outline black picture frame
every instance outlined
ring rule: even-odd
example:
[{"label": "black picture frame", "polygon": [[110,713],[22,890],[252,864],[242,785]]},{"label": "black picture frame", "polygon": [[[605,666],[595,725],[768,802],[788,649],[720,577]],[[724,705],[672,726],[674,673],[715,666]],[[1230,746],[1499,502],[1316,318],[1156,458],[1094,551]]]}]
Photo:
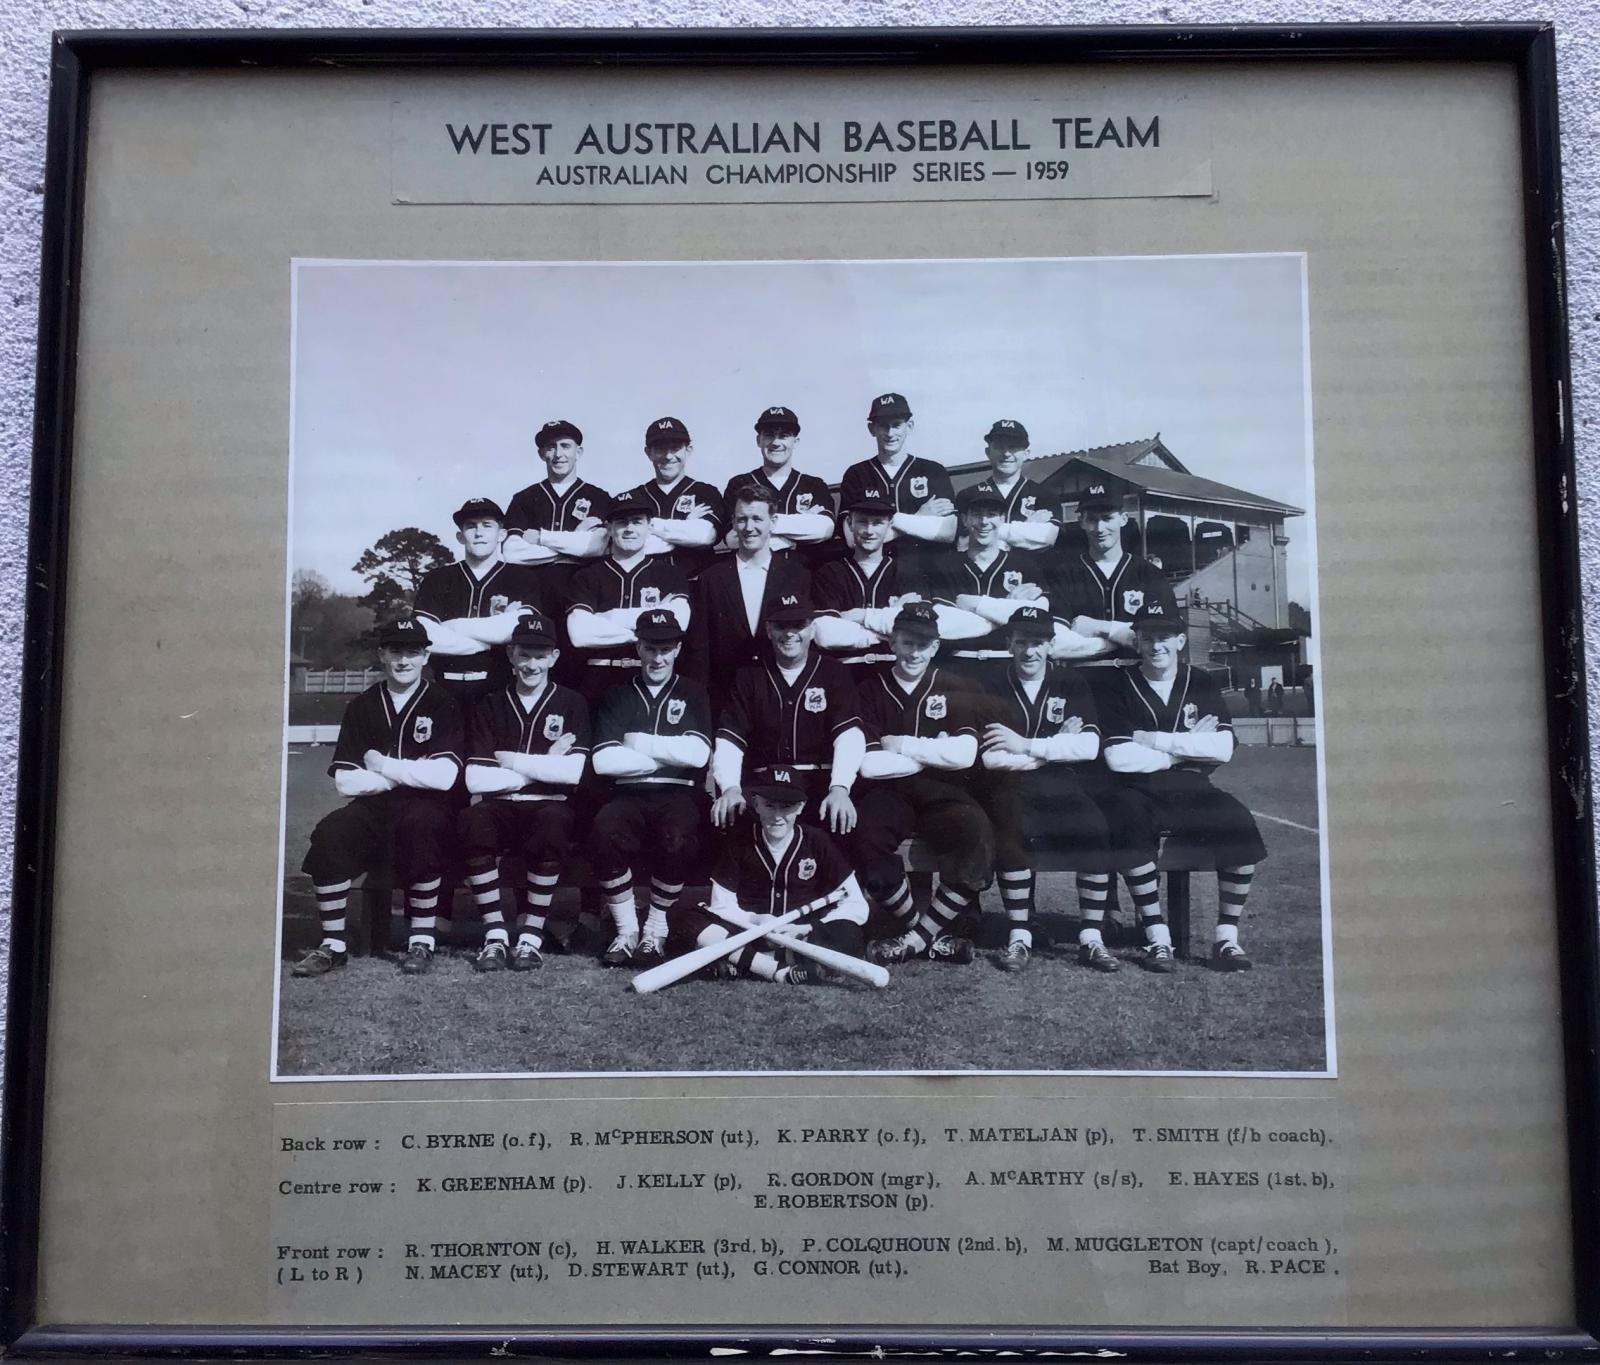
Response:
[{"label": "black picture frame", "polygon": [[176,1328],[39,1322],[36,1301],[48,994],[75,376],[88,110],[98,73],[112,69],[175,67],[212,69],[506,66],[837,65],[927,68],[953,64],[1274,63],[1493,62],[1516,72],[1520,116],[1530,360],[1555,882],[1565,1066],[1576,1323],[1547,1330],[1064,1330],[826,1329],[831,1351],[1110,1352],[1132,1361],[1405,1361],[1574,1360],[1600,1356],[1600,953],[1596,900],[1564,274],[1554,31],[1547,24],[1486,25],[1058,28],[990,30],[401,32],[70,32],[53,39],[46,177],[18,801],[0,1202],[0,1339],[9,1355],[275,1358],[316,1355],[518,1355],[694,1357],[727,1345],[757,1356],[818,1346],[815,1324],[737,1330],[496,1330]]}]

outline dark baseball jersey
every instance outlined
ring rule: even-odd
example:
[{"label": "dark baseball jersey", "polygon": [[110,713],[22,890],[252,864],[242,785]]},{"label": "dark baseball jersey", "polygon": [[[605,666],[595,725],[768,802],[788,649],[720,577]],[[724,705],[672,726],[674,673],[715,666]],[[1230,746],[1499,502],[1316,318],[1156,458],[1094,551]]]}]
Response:
[{"label": "dark baseball jersey", "polygon": [[[565,733],[575,736],[569,753],[587,756],[591,740],[588,707],[580,694],[567,687],[547,682],[531,709],[526,709],[514,684],[479,700],[468,720],[468,766],[498,767],[495,754],[500,751],[545,756]],[[485,798],[515,801],[563,799],[575,789],[562,784],[529,781],[519,790]]]},{"label": "dark baseball jersey", "polygon": [[713,561],[716,554],[715,546],[727,533],[729,521],[722,494],[711,485],[684,475],[668,490],[663,491],[654,479],[632,489],[627,496],[643,497],[652,506],[652,517],[670,520],[688,520],[692,507],[697,503],[709,508],[714,532],[711,543],[703,547],[693,546],[680,547],[671,552],[670,558],[687,577],[692,578]]},{"label": "dark baseball jersey", "polygon": [[[922,505],[932,498],[955,499],[948,468],[934,461],[915,457],[904,459],[892,479],[885,471],[880,461],[874,457],[849,466],[844,472],[840,487],[840,507],[846,507],[865,492],[883,493],[892,501],[897,513],[917,513]],[[847,515],[840,513],[841,536]]]},{"label": "dark baseball jersey", "polygon": [[[346,708],[328,773],[331,778],[339,769],[364,769],[364,755],[369,749],[394,759],[449,758],[460,773],[463,765],[464,738],[462,712],[447,690],[437,683],[423,679],[398,711],[386,682],[378,682],[357,696]],[[445,797],[450,793],[415,789],[421,794]]]},{"label": "dark baseball jersey", "polygon": [[1005,498],[1004,519],[1009,522],[1031,521],[1035,512],[1044,511],[1051,513],[1051,520],[1060,525],[1058,496],[1042,485],[1025,477],[1018,477],[1009,494],[1002,492],[995,477],[991,475],[975,485],[976,489],[997,494]]},{"label": "dark baseball jersey", "polygon": [[1082,728],[1072,733],[1100,733],[1098,713],[1092,694],[1083,679],[1071,669],[1050,669],[1046,671],[1036,697],[1030,699],[1013,667],[1007,670],[1004,687],[992,700],[992,719],[1014,730],[1025,738],[1047,738],[1057,735],[1075,718]]},{"label": "dark baseball jersey", "polygon": [[[464,618],[482,618],[497,614],[510,603],[519,602],[546,615],[555,606],[538,574],[529,567],[496,561],[484,575],[476,577],[462,560],[426,573],[415,594],[414,613],[420,618],[441,622]],[[437,678],[447,683],[477,684],[467,689],[468,695],[480,695],[509,681],[509,666],[502,647],[494,646],[470,655],[433,655],[429,662]]]},{"label": "dark baseball jersey", "polygon": [[792,596],[803,599],[810,595],[810,574],[799,558],[771,556],[765,576],[754,629],[750,625],[743,593],[743,583],[738,555],[724,556],[700,574],[693,584],[691,621],[680,666],[683,673],[707,684],[715,709],[719,709],[737,669],[762,661],[771,654],[766,625],[767,615],[783,596]]},{"label": "dark baseball jersey", "polygon": [[880,749],[883,736],[893,734],[932,738],[966,735],[975,737],[988,718],[985,701],[966,679],[945,669],[930,666],[912,690],[907,691],[894,676],[892,666],[884,665],[858,686],[859,711],[870,749]]},{"label": "dark baseball jersey", "polygon": [[1143,557],[1124,554],[1111,574],[1106,576],[1088,554],[1080,554],[1067,559],[1058,572],[1056,582],[1063,598],[1059,603],[1052,596],[1052,615],[1069,622],[1074,616],[1085,615],[1098,620],[1131,622],[1136,612],[1147,602],[1161,602],[1169,616],[1177,617],[1176,601],[1163,571]]},{"label": "dark baseball jersey", "polygon": [[758,829],[727,839],[712,872],[712,880],[734,894],[741,909],[754,914],[780,916],[839,890],[854,874],[847,857],[824,832],[798,822],[788,846],[776,860]]},{"label": "dark baseball jersey", "polygon": [[[869,574],[862,569],[853,556],[829,561],[816,571],[812,585],[812,600],[818,614],[841,616],[847,611],[863,608],[880,608],[892,605],[892,599],[901,593],[898,569],[892,556],[884,554],[876,570]],[[886,643],[876,648],[831,652],[833,657],[857,670],[866,666],[891,661],[893,656]]]},{"label": "dark baseball jersey", "polygon": [[[632,569],[625,569],[610,557],[585,565],[574,572],[569,583],[566,611],[585,610],[599,614],[616,609],[661,606],[674,597],[688,598],[689,584],[681,571],[673,564],[670,556],[643,556]],[[627,667],[637,667],[637,654],[634,644],[627,644],[580,650],[584,662],[614,661],[620,678]]]},{"label": "dark baseball jersey", "polygon": [[[1117,670],[1104,684],[1099,711],[1105,748],[1130,740],[1136,730],[1177,734],[1188,733],[1206,716],[1216,717],[1218,731],[1232,733],[1231,712],[1214,680],[1186,664],[1179,664],[1169,698],[1164,702],[1136,667]],[[1174,758],[1173,768],[1208,773],[1215,764]],[[1124,775],[1134,781],[1162,777],[1162,773]]]},{"label": "dark baseball jersey", "polygon": [[813,651],[791,685],[773,662],[740,669],[719,719],[716,737],[736,745],[745,755],[745,769],[776,764],[791,765],[804,772],[831,768],[835,738],[852,727],[860,727],[855,686],[842,662]]},{"label": "dark baseball jersey", "polygon": [[[970,594],[1005,600],[1013,590],[1025,584],[1033,584],[1048,598],[1052,589],[1049,562],[1042,553],[1003,549],[985,569],[966,554],[952,554],[925,561],[919,575],[908,581],[925,599],[954,607],[958,596]],[[997,659],[1010,657],[1006,626],[996,626],[985,636],[953,642],[945,646],[954,657],[968,659]]]},{"label": "dark baseball jersey", "polygon": [[[595,754],[609,747],[623,745],[625,734],[636,732],[670,737],[689,736],[704,740],[710,750],[712,728],[709,701],[704,686],[676,674],[653,693],[640,677],[610,689],[600,701],[593,732]],[[613,779],[618,786],[699,786],[704,780],[704,768],[682,768],[662,765],[653,773],[638,777],[622,777]]]},{"label": "dark baseball jersey", "polygon": [[[731,520],[734,508],[734,495],[741,486],[754,484],[774,495],[773,511],[775,516],[815,513],[834,518],[835,514],[832,494],[826,481],[816,476],[792,471],[780,490],[769,478],[762,467],[731,479],[724,491],[725,506]],[[809,565],[819,562],[824,553],[830,553],[828,541],[797,545],[793,551],[780,551],[780,553],[794,553]]]},{"label": "dark baseball jersey", "polygon": [[564,493],[557,493],[549,478],[516,492],[507,510],[506,527],[511,534],[520,534],[531,529],[566,532],[574,530],[588,518],[604,519],[611,502],[610,495],[597,486],[575,478]]}]

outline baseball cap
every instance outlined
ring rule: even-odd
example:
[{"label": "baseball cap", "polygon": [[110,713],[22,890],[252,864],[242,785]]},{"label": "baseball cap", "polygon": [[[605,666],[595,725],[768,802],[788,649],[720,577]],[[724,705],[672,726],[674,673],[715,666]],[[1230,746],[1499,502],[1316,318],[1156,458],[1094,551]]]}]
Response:
[{"label": "baseball cap", "polygon": [[797,435],[801,429],[798,417],[789,407],[779,405],[766,408],[754,423],[756,432],[771,430],[792,429]]},{"label": "baseball cap", "polygon": [[1094,481],[1078,491],[1077,508],[1080,513],[1093,509],[1121,510],[1123,501],[1121,492],[1105,481]]},{"label": "baseball cap", "polygon": [[1131,624],[1133,631],[1143,630],[1152,633],[1182,633],[1185,629],[1184,622],[1175,614],[1168,611],[1162,602],[1154,601],[1143,604],[1134,615]]},{"label": "baseball cap", "polygon": [[520,616],[509,639],[510,644],[538,647],[551,647],[557,644],[555,632],[547,618],[537,612],[530,612]]},{"label": "baseball cap", "polygon": [[869,409],[868,421],[885,420],[905,420],[913,415],[906,397],[898,393],[890,392],[878,396],[873,399]]},{"label": "baseball cap", "polygon": [[469,521],[491,518],[504,525],[506,514],[496,502],[488,498],[478,497],[468,499],[453,515],[453,521],[459,528]]},{"label": "baseball cap", "polygon": [[958,513],[964,513],[976,507],[992,507],[1004,510],[1006,500],[1000,493],[980,483],[963,489],[958,493],[955,501]]},{"label": "baseball cap", "polygon": [[545,422],[535,436],[536,449],[542,450],[564,439],[569,439],[581,446],[583,442],[583,434],[576,425],[563,419]]},{"label": "baseball cap", "polygon": [[779,598],[768,613],[767,620],[775,624],[803,624],[809,622],[815,614],[813,605],[807,597],[794,593],[787,593]]},{"label": "baseball cap", "polygon": [[416,619],[407,617],[392,621],[379,627],[377,638],[380,647],[406,647],[426,649],[429,644],[429,638],[425,629]]},{"label": "baseball cap", "polygon": [[646,447],[657,445],[686,444],[690,443],[690,435],[686,426],[678,417],[661,417],[653,422],[646,429],[644,441]]},{"label": "baseball cap", "polygon": [[896,506],[883,491],[876,489],[869,489],[863,491],[847,502],[841,509],[846,514],[858,512],[892,518],[896,512]]},{"label": "baseball cap", "polygon": [[891,626],[894,631],[904,630],[927,639],[935,639],[939,637],[938,617],[934,605],[926,602],[911,602],[901,606]]},{"label": "baseball cap", "polygon": [[636,490],[631,490],[618,495],[611,502],[605,513],[607,523],[639,516],[652,516],[654,509],[652,503]]},{"label": "baseball cap", "polygon": [[1015,638],[1046,640],[1054,637],[1054,620],[1048,610],[1028,604],[1018,609],[1012,614],[1007,627],[1009,634]]},{"label": "baseball cap", "polygon": [[788,765],[770,765],[757,768],[742,782],[741,789],[746,797],[759,796],[775,802],[790,804],[803,804],[807,798],[806,790],[796,770]]},{"label": "baseball cap", "polygon": [[670,611],[663,608],[654,608],[641,613],[636,620],[635,633],[638,640],[650,643],[665,644],[683,639],[683,630],[676,616]]},{"label": "baseball cap", "polygon": [[1024,449],[1029,447],[1030,443],[1027,431],[1021,422],[1011,419],[1000,419],[993,423],[985,438],[986,443],[1006,449]]}]

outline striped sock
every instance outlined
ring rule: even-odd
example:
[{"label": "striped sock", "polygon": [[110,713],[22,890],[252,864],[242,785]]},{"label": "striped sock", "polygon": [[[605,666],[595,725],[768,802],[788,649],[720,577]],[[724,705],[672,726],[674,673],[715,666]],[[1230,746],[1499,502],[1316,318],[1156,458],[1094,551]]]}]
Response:
[{"label": "striped sock", "polygon": [[431,950],[435,947],[435,939],[437,927],[437,909],[442,878],[436,877],[430,880],[413,884],[407,888],[406,898],[409,921],[408,946],[424,946]]},{"label": "striped sock", "polygon": [[545,863],[529,869],[526,874],[525,897],[525,908],[518,920],[518,944],[542,949],[542,936],[559,879],[559,864]]},{"label": "striped sock", "polygon": [[468,860],[467,883],[485,928],[484,941],[506,944],[508,940],[504,915],[501,905],[497,864],[494,858],[482,857]]},{"label": "striped sock", "polygon": [[923,951],[937,938],[950,932],[960,917],[976,904],[978,894],[956,886],[941,879],[928,910],[918,918],[916,926],[906,935],[917,944],[917,951]]},{"label": "striped sock", "polygon": [[631,872],[625,871],[613,878],[602,881],[602,891],[617,933],[636,940],[639,928],[637,910],[634,901]]},{"label": "striped sock", "polygon": [[315,890],[322,935],[321,945],[336,953],[348,950],[345,938],[347,901],[352,882],[347,879],[336,883],[317,884]]},{"label": "striped sock", "polygon": [[1077,873],[1076,880],[1081,920],[1078,940],[1080,944],[1103,943],[1102,935],[1110,889],[1110,875],[1105,873]]},{"label": "striped sock", "polygon": [[1008,943],[1019,943],[1032,947],[1032,935],[1028,925],[1035,906],[1035,875],[1032,869],[1000,870],[998,877],[1003,907],[1010,925]]},{"label": "striped sock", "polygon": [[1161,909],[1159,893],[1159,876],[1155,863],[1151,861],[1125,872],[1124,877],[1142,930],[1148,943],[1171,945],[1170,933]]},{"label": "striped sock", "polygon": [[1240,867],[1218,868],[1219,918],[1214,934],[1214,941],[1238,943],[1240,925],[1255,873],[1254,864]]},{"label": "striped sock", "polygon": [[908,879],[903,876],[894,891],[881,901],[881,905],[893,922],[898,930],[902,931],[910,926],[913,915],[913,899],[912,890]]},{"label": "striped sock", "polygon": [[644,931],[649,936],[665,939],[668,933],[668,912],[682,894],[684,882],[668,883],[657,877],[651,877],[650,901]]}]

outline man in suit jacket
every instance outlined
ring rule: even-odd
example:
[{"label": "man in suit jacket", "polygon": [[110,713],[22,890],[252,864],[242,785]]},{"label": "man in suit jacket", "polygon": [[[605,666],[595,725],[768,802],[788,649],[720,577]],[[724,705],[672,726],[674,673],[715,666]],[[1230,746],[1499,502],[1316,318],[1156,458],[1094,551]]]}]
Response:
[{"label": "man in suit jacket", "polygon": [[809,598],[810,574],[795,557],[774,557],[770,545],[775,508],[773,491],[752,483],[735,490],[732,508],[732,524],[736,539],[735,551],[704,570],[693,585],[690,631],[685,650],[684,674],[707,684],[715,712],[719,712],[738,668],[765,660],[770,656],[765,623],[773,603],[785,596]]}]

